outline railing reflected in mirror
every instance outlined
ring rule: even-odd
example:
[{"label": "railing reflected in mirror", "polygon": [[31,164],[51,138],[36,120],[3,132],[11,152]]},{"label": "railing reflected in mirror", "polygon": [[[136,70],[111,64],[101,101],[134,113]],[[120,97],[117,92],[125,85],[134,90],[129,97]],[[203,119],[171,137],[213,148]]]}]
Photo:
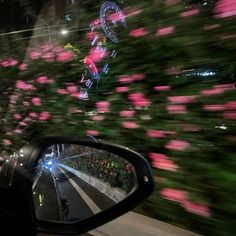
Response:
[{"label": "railing reflected in mirror", "polygon": [[49,221],[69,222],[82,220],[107,209],[122,201],[137,189],[138,183],[135,170],[131,163],[118,155],[102,150],[91,147],[74,144],[57,144],[47,148],[41,156],[37,165],[33,188],[34,203],[37,219]]}]

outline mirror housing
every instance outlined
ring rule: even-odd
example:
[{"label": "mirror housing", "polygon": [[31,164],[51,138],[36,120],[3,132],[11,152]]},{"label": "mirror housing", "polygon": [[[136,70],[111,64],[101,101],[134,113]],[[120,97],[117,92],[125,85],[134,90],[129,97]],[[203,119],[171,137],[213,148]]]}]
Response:
[{"label": "mirror housing", "polygon": [[[79,139],[67,137],[47,137],[38,139],[22,148],[15,156],[15,159],[10,159],[9,162],[14,164],[10,170],[6,181],[8,185],[20,194],[25,195],[28,200],[28,204],[25,208],[31,216],[30,224],[34,226],[37,231],[46,233],[61,234],[65,235],[70,234],[79,234],[84,233],[110,221],[129,211],[135,207],[152,193],[154,188],[154,183],[150,166],[146,159],[139,154],[125,147],[111,144],[101,141],[96,141]],[[32,189],[37,167],[41,157],[47,148],[56,144],[74,144],[93,148],[105,151],[116,155],[126,160],[134,167],[138,184],[135,190],[123,200],[117,203],[113,206],[78,222],[56,222],[54,221],[37,219],[34,204]],[[64,206],[66,210],[66,200]]]}]

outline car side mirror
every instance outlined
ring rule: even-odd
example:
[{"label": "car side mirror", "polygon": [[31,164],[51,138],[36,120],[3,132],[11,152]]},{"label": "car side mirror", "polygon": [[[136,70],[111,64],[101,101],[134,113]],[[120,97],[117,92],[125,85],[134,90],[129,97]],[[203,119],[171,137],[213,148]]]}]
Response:
[{"label": "car side mirror", "polygon": [[60,137],[46,137],[38,140],[22,148],[19,152],[9,159],[9,163],[14,163],[8,170],[8,179],[5,181],[20,195],[26,195],[29,202],[25,209],[28,209],[30,222],[35,227],[35,231],[40,232],[58,234],[79,234],[84,233],[101,225],[110,221],[132,209],[149,196],[153,192],[154,185],[150,167],[147,161],[139,154],[125,147],[115,145],[100,141],[92,141]]}]

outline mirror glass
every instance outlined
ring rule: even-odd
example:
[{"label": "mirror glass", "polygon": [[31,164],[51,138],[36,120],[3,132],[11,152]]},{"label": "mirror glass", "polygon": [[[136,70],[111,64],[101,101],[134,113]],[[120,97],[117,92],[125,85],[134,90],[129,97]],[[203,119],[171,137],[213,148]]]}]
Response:
[{"label": "mirror glass", "polygon": [[126,159],[109,152],[91,147],[72,144],[57,144],[47,148],[41,156],[37,166],[32,190],[36,215],[38,219],[48,221],[71,222],[82,220],[107,209],[113,206],[126,198],[137,189],[138,183],[134,167]]}]

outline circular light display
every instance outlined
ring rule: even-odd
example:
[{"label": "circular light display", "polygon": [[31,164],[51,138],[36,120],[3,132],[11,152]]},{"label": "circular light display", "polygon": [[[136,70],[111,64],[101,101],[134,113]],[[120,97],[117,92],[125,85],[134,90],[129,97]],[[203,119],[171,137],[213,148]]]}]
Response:
[{"label": "circular light display", "polygon": [[113,2],[109,1],[106,1],[102,6],[100,10],[100,21],[104,32],[108,38],[112,41],[116,43],[119,43],[119,40],[117,34],[117,28],[121,25],[125,27],[127,26],[126,19],[125,21],[125,16],[119,6]]}]

